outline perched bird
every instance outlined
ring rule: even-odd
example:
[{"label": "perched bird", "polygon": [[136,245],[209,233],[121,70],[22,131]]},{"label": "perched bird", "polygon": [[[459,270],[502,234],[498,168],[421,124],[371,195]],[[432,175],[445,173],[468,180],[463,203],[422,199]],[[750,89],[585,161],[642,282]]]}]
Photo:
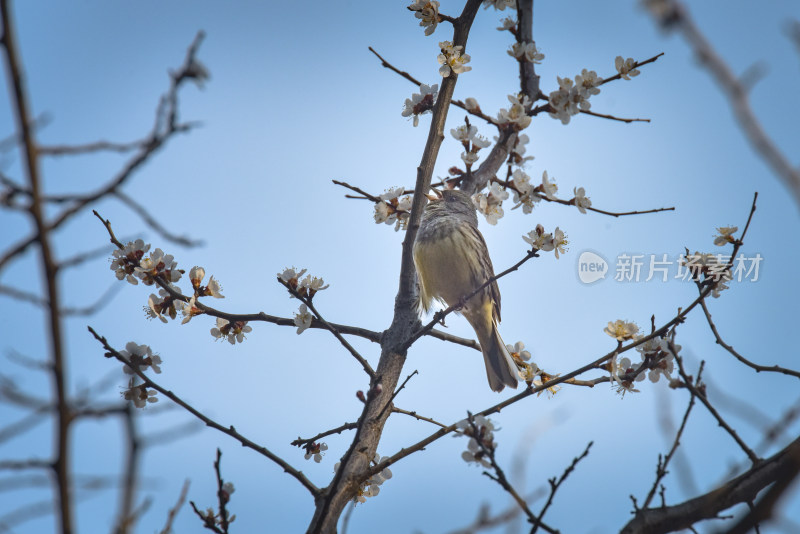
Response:
[{"label": "perched bird", "polygon": [[[413,249],[413,257],[418,275],[421,307],[427,312],[434,298],[445,302],[449,307],[459,303],[494,275],[493,268],[484,239],[477,227],[478,221],[475,208],[469,195],[461,190],[443,190],[440,198],[431,199],[424,211]],[[476,333],[483,355],[489,384],[492,390],[498,392],[503,390],[505,386],[516,388],[519,379],[516,366],[496,328],[500,319],[500,294],[496,281],[492,283],[465,302],[462,312]]]}]

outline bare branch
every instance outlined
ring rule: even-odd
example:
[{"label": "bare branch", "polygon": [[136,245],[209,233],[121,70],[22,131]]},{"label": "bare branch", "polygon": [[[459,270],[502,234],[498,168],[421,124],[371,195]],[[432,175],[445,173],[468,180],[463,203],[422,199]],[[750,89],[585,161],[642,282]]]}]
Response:
[{"label": "bare branch", "polygon": [[[656,471],[656,477],[652,486],[641,508],[648,508],[650,505],[656,493],[659,484],[663,478],[668,473],[667,468],[671,460],[678,449],[680,444],[680,440],[695,402],[695,396],[691,391],[690,400],[674,439],[673,443],[670,450],[664,458],[659,455]],[[703,362],[701,364],[697,377],[697,382],[700,383],[703,367]]]},{"label": "bare branch", "polygon": [[238,441],[244,446],[249,448],[271,460],[278,465],[287,473],[299,481],[314,496],[318,495],[320,490],[301,472],[297,470],[281,458],[264,447],[257,444],[236,431],[233,426],[226,427],[206,416],[174,394],[154,382],[139,370],[138,366],[133,366],[101,336],[89,326],[88,331],[101,343],[107,352],[106,356],[115,358],[132,370],[141,378],[146,387],[154,389],[187,411],[200,420],[206,425],[228,435]]},{"label": "bare branch", "polygon": [[679,30],[699,61],[715,81],[724,95],[728,98],[729,104],[745,136],[755,151],[771,169],[793,196],[796,204],[800,208],[800,170],[793,165],[768,135],[750,105],[748,89],[733,72],[730,67],[717,52],[692,19],[687,6],[676,0],[663,0],[665,17],[657,21],[663,24],[667,24]]},{"label": "bare branch", "polygon": [[406,410],[393,406],[391,411],[394,413],[398,413],[410,416],[418,420],[425,421],[433,424],[443,428],[447,428],[447,425],[439,422],[431,418],[419,415],[416,411],[410,411]]},{"label": "bare branch", "polygon": [[762,461],[744,442],[737,433],[722,417],[706,397],[704,391],[700,390],[701,385],[699,381],[696,386],[693,382],[691,377],[687,375],[683,366],[682,358],[676,354],[673,349],[679,373],[683,380],[683,384],[694,396],[698,398],[717,422],[734,440],[754,465]]},{"label": "bare branch", "polygon": [[541,521],[552,502],[555,494],[561,485],[576,467],[578,463],[588,455],[593,443],[594,442],[589,442],[586,448],[582,454],[574,458],[570,465],[567,467],[558,480],[554,478],[549,480],[551,489],[548,499],[537,517],[530,534],[534,534],[539,526],[543,525]]},{"label": "bare branch", "polygon": [[754,363],[744,357],[722,339],[709,311],[705,301],[701,301],[701,305],[706,319],[718,345],[721,346],[739,361],[757,372],[774,372],[796,377],[800,379],[800,371],[793,370],[776,365],[770,366],[766,366]]},{"label": "bare branch", "polygon": [[190,484],[188,478],[184,483],[179,496],[178,500],[174,506],[169,510],[166,524],[159,534],[172,534],[172,525],[179,511],[185,502]]},{"label": "bare branch", "polygon": [[[11,261],[38,241],[38,236],[52,231],[77,214],[82,213],[85,207],[117,191],[156,153],[176,134],[190,131],[195,126],[190,123],[177,123],[178,104],[177,93],[186,81],[198,79],[198,63],[194,56],[205,34],[199,32],[190,46],[183,66],[176,72],[171,73],[171,83],[167,93],[161,99],[157,107],[155,121],[146,143],[142,145],[117,174],[106,184],[95,191],[85,195],[69,197],[70,205],[62,211],[49,223],[42,222],[42,226],[30,236],[9,247],[0,259],[0,271]],[[41,197],[40,193],[29,187],[32,194]],[[31,153],[36,154],[35,150]]]},{"label": "bare branch", "polygon": [[129,152],[143,147],[150,140],[144,139],[126,143],[118,143],[101,140],[95,142],[77,145],[63,145],[39,146],[39,154],[46,156],[79,155],[104,151],[122,153]]},{"label": "bare branch", "polygon": [[137,202],[131,197],[119,190],[115,190],[111,193],[115,196],[133,211],[142,218],[145,223],[157,233],[165,239],[173,243],[187,247],[197,247],[203,244],[203,240],[193,240],[185,236],[178,236],[170,232],[149,213],[146,208]]},{"label": "bare branch", "polygon": [[324,328],[332,333],[335,337],[361,365],[365,372],[369,375],[372,380],[376,380],[376,375],[374,370],[364,357],[349,343],[335,327],[324,319],[313,304],[312,298],[303,296],[299,293],[287,283],[278,276],[277,281],[283,285],[293,296],[305,304],[311,311],[316,319],[322,324]]},{"label": "bare branch", "polygon": [[768,486],[785,480],[791,476],[795,476],[800,465],[800,436],[785,448],[773,456],[754,465],[750,470],[703,495],[676,505],[637,510],[631,521],[622,528],[621,534],[656,534],[676,531],[690,526],[700,521],[715,518],[722,512],[739,503],[754,502],[758,493]]},{"label": "bare branch", "polygon": [[588,115],[595,117],[607,119],[621,122],[625,123],[642,122],[650,123],[652,121],[649,119],[633,118],[622,118],[610,115],[593,112],[589,110],[579,110],[579,112]]},{"label": "bare branch", "polygon": [[344,423],[343,425],[320,433],[311,438],[306,439],[299,437],[295,440],[291,442],[291,445],[301,447],[307,444],[315,442],[329,435],[342,433],[343,431],[355,429],[359,425],[356,423]]}]

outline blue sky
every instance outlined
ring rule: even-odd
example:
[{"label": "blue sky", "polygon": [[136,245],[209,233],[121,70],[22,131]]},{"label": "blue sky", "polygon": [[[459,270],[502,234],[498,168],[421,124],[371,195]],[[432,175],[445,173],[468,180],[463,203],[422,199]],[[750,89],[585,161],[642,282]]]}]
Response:
[{"label": "blue sky", "polygon": [[[38,133],[42,144],[137,140],[151,128],[157,101],[198,29],[207,32],[198,56],[212,74],[203,90],[188,86],[181,94],[181,117],[203,126],[173,140],[124,188],[173,232],[204,240],[204,248],[184,249],[166,242],[121,204],[109,199],[94,207],[112,222],[118,236],[141,236],[175,256],[181,269],[201,265],[222,282],[226,300],[213,303],[227,311],[292,316],[298,306],[273,279],[287,265],[306,268],[332,285],[314,300],[328,320],[380,330],[388,327],[397,286],[401,233],[373,222],[371,203],[346,199],[330,179],[343,180],[376,194],[391,186],[412,186],[430,121],[426,115],[416,129],[399,112],[416,87],[382,67],[367,47],[426,83],[438,83],[437,42],[452,38],[446,23],[428,38],[402,2],[311,2],[300,12],[263,2],[176,2],[17,2],[14,11],[34,114],[50,118]],[[677,256],[684,248],[712,252],[716,226],[743,225],[755,190],[760,203],[742,252],[764,257],[758,282],[742,282],[708,305],[725,340],[756,362],[799,367],[793,335],[798,309],[795,285],[797,206],[744,139],[719,91],[679,38],[661,33],[635,1],[606,3],[585,1],[536,2],[533,36],[546,57],[538,68],[544,92],[556,89],[556,76],[575,76],[584,67],[610,77],[617,54],[641,60],[666,53],[633,80],[608,83],[592,101],[593,111],[652,120],[629,125],[579,115],[568,126],[542,115],[530,125],[527,172],[537,181],[545,169],[568,199],[573,187],[584,187],[594,206],[611,212],[674,206],[676,211],[617,219],[553,204],[539,205],[530,216],[510,209],[496,227],[480,222],[497,271],[511,265],[526,253],[521,236],[538,224],[567,231],[571,250],[559,260],[546,253],[500,283],[503,300],[502,334],[507,343],[523,340],[539,366],[553,373],[568,373],[614,347],[602,329],[611,319],[630,319],[646,329],[652,314],[662,324],[697,295],[692,283],[677,281],[579,283],[575,269],[580,252],[591,249],[613,262],[620,253]],[[72,390],[117,372],[118,382],[100,397],[117,400],[124,377],[85,330],[89,324],[120,349],[130,340],[149,344],[165,360],[158,381],[209,415],[280,454],[324,486],[351,436],[332,436],[322,464],[307,462],[289,442],[356,419],[361,409],[354,392],[367,386],[356,362],[328,334],[257,323],[242,346],[213,342],[210,319],[197,318],[185,326],[146,321],[147,288],[123,285],[97,316],[66,321]],[[644,496],[651,483],[657,455],[672,443],[661,431],[664,416],[679,420],[689,398],[660,381],[622,399],[605,384],[592,389],[565,388],[553,398],[530,398],[495,416],[500,461],[514,468],[514,481],[532,492],[558,473],[594,439],[593,451],[561,489],[546,518],[564,532],[610,532],[629,519],[630,495]],[[192,482],[189,498],[202,507],[214,504],[213,451],[222,448],[224,475],[238,487],[231,504],[239,531],[303,531],[312,514],[312,501],[302,488],[278,468],[219,433],[200,429],[184,438],[147,449],[141,495],[154,498],[139,531],[158,531],[186,478]],[[460,459],[466,440],[445,438],[395,466],[380,495],[355,509],[350,532],[386,527],[388,532],[442,532],[470,523],[484,500],[496,511],[510,504],[498,487]],[[799,55],[782,31],[789,17],[800,18],[797,4],[788,0],[757,9],[745,2],[714,0],[691,6],[698,24],[736,72],[763,63],[767,74],[752,90],[753,109],[783,152],[797,154]],[[795,378],[748,373],[715,344],[702,316],[693,313],[677,335],[691,369],[704,359],[710,394],[743,437],[756,444],[763,431],[729,396],[753,404],[772,422],[799,398]],[[418,371],[396,403],[450,424],[507,396],[491,393],[477,353],[424,338],[408,353],[407,372]],[[459,77],[455,98],[474,97],[493,116],[518,86],[516,63],[505,53],[512,36],[494,30],[504,14],[481,9],[468,44],[473,70]],[[667,477],[667,501],[674,503],[712,487],[745,457],[700,407],[696,407],[681,449],[697,480],[694,491]],[[52,193],[90,190],[110,179],[126,157],[106,155],[44,161],[44,185]],[[75,472],[106,474],[118,468],[119,426],[88,421],[75,428]],[[2,296],[1,348],[41,359],[46,353],[40,311]],[[104,258],[62,276],[63,299],[75,307],[92,302],[116,281]],[[56,234],[56,251],[63,258],[107,243],[105,231],[88,210]],[[88,494],[77,509],[80,532],[106,532],[114,521],[115,493]],[[434,431],[425,423],[393,416],[378,451],[386,456]],[[0,444],[0,458],[49,455],[50,424],[42,423],[28,436]],[[40,286],[35,256],[29,253],[0,274],[0,283],[36,291]],[[187,413],[152,411],[140,421],[146,435],[181,427],[191,420]],[[29,233],[25,217],[0,210],[0,248]],[[44,396],[48,382],[2,357],[2,372]],[[0,515],[51,494],[27,490],[2,493]],[[450,137],[443,144],[434,177],[460,162],[461,146]],[[13,532],[46,532],[53,528],[50,517],[21,524]],[[177,520],[177,532],[199,531],[198,521],[185,507]],[[18,178],[18,155],[0,154],[3,173]],[[0,105],[2,136],[14,131],[9,104]],[[354,339],[368,361],[377,364],[379,346]],[[449,332],[472,337],[464,319],[450,318]],[[23,412],[0,405],[2,426],[21,417]],[[800,500],[788,501],[786,513],[800,523]],[[441,12],[456,15],[461,3],[442,1]],[[452,109],[447,130],[462,123],[463,112]],[[488,125],[477,124],[480,134],[495,135]]]}]

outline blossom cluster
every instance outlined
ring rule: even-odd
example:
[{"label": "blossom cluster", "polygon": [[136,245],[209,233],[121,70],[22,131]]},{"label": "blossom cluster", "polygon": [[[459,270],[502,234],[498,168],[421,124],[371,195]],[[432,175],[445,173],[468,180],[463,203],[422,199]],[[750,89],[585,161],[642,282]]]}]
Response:
[{"label": "blossom cluster", "polygon": [[496,225],[498,220],[503,217],[504,213],[502,206],[502,202],[509,197],[509,194],[499,182],[492,182],[488,189],[487,193],[480,192],[475,194],[471,197],[474,205],[478,211],[484,215],[488,224]]},{"label": "blossom cluster", "polygon": [[468,443],[467,450],[462,452],[462,459],[469,463],[473,462],[488,468],[491,467],[490,457],[494,452],[496,446],[493,433],[495,429],[494,425],[491,420],[481,415],[479,415],[457,422],[455,431],[470,438]]},{"label": "blossom cluster", "polygon": [[557,77],[559,89],[550,93],[549,98],[550,109],[549,113],[551,117],[559,119],[564,124],[568,124],[572,116],[577,114],[582,110],[589,110],[591,106],[589,98],[600,93],[599,85],[604,81],[596,72],[583,69],[580,75],[576,75],[574,79]]},{"label": "blossom cluster", "polygon": [[539,375],[541,371],[535,363],[530,361],[531,355],[529,351],[525,350],[525,344],[521,341],[519,341],[513,345],[506,345],[506,348],[517,366],[520,379],[530,384],[534,383],[535,377]]},{"label": "blossom cluster", "polygon": [[130,284],[137,285],[140,279],[144,285],[153,285],[157,277],[167,283],[177,282],[185,271],[177,269],[177,264],[172,255],[167,255],[159,248],[155,249],[148,257],[144,256],[150,248],[150,244],[145,244],[143,240],[139,239],[128,243],[121,249],[117,249],[112,252],[112,261],[110,267],[115,273],[118,280],[126,279]]},{"label": "blossom cluster", "polygon": [[162,362],[160,356],[153,354],[152,350],[149,346],[144,344],[140,345],[134,342],[127,342],[125,350],[118,352],[129,365],[125,365],[123,369],[125,373],[131,375],[135,374],[135,370],[143,372],[150,368],[157,374],[161,373],[160,366]]},{"label": "blossom cluster", "polygon": [[[510,186],[513,193],[514,210],[522,206],[523,212],[527,214],[531,213],[536,204],[544,198],[552,200],[559,200],[556,196],[558,187],[554,180],[549,177],[547,171],[543,171],[541,184],[534,186],[529,175],[519,168],[511,174],[510,184],[505,186],[500,182],[492,182],[486,193],[480,192],[472,196],[473,203],[478,211],[483,214],[488,222],[493,225],[505,215],[501,203],[509,197],[509,193],[506,188]],[[577,188],[573,188],[574,196],[568,203],[576,206],[580,212],[585,214],[587,209],[591,207],[591,201],[585,194],[585,188]],[[520,143],[516,148],[520,164],[533,157],[523,158],[521,154],[525,151],[524,143]],[[526,143],[528,136],[521,136]],[[552,248],[540,250],[553,250]]]},{"label": "blossom cluster", "polygon": [[425,35],[428,36],[432,34],[440,21],[439,14],[439,2],[435,0],[415,0],[413,4],[409,5],[407,8],[414,12],[415,17],[420,20],[420,26],[425,28]]},{"label": "blossom cluster", "polygon": [[[641,361],[634,364],[628,357],[624,357],[617,362],[616,355],[611,359],[610,366],[612,386],[616,388],[617,392],[623,395],[627,392],[638,392],[633,383],[643,381],[646,374],[651,382],[656,383],[662,375],[671,386],[676,382],[671,375],[674,369],[674,359],[682,347],[674,343],[674,333],[669,337],[659,337],[653,338],[637,346],[636,350],[640,353]],[[640,339],[642,336],[634,336],[633,339]]]},{"label": "blossom cluster", "polygon": [[[278,274],[278,278],[302,298],[307,299],[309,303],[316,293],[328,288],[330,284],[324,284],[324,280],[320,277],[308,275],[301,279],[307,271],[306,269],[298,270],[294,267],[284,269],[284,271]],[[294,317],[294,323],[297,327],[297,334],[300,334],[312,325],[313,317],[306,303],[302,303]]]},{"label": "blossom cluster", "polygon": [[298,271],[293,267],[284,269],[282,272],[277,274],[278,278],[294,291],[298,293],[301,297],[307,298],[311,300],[317,292],[321,291],[328,288],[330,284],[325,284],[323,278],[310,275],[306,275],[301,281],[300,278],[307,272],[307,268]]},{"label": "blossom cluster", "polygon": [[558,226],[553,233],[546,233],[542,225],[538,223],[534,230],[521,238],[531,246],[533,250],[546,252],[553,251],[557,260],[560,254],[565,254],[568,241],[567,236]]},{"label": "blossom cluster", "polygon": [[230,344],[241,343],[244,341],[246,334],[252,331],[252,327],[248,326],[246,321],[232,321],[219,317],[216,320],[216,326],[210,330],[211,335],[217,340],[223,339],[227,339]]},{"label": "blossom cluster", "polygon": [[203,307],[198,306],[197,299],[206,296],[223,299],[220,283],[212,276],[206,286],[202,283],[205,276],[205,269],[197,265],[191,269],[189,275],[194,294],[189,298],[184,297],[180,288],[173,284],[180,280],[185,271],[177,268],[177,263],[172,255],[165,254],[159,247],[146,256],[151,246],[140,239],[129,243],[122,248],[114,250],[112,254],[111,268],[119,280],[126,280],[136,286],[140,279],[144,285],[150,286],[159,282],[162,286],[157,292],[149,295],[147,304],[144,308],[146,316],[150,319],[157,318],[166,324],[169,318],[175,319],[180,311],[184,317],[182,324],[189,322],[193,317],[204,313]]},{"label": "blossom cluster", "polygon": [[[161,373],[160,366],[162,362],[160,356],[153,354],[152,350],[149,346],[144,344],[140,345],[134,342],[128,342],[124,350],[120,351],[119,354],[126,363],[123,367],[123,371],[129,375],[134,375],[136,371],[143,372],[150,368],[156,373]],[[154,403],[158,401],[157,395],[157,391],[152,389],[148,390],[144,384],[137,384],[134,376],[131,376],[127,387],[122,393],[123,399],[133,402],[134,406],[138,408],[143,408],[149,403]]]},{"label": "blossom cluster", "polygon": [[[711,293],[712,297],[718,298],[722,291],[729,289],[727,283],[731,281],[733,277],[730,268],[729,262],[721,255],[716,255],[708,253],[701,253],[696,251],[694,254],[687,254],[680,259],[680,264],[686,268],[686,271],[693,280],[698,281],[707,281],[714,284]],[[735,226],[731,231],[736,231]]]},{"label": "blossom cluster", "polygon": [[508,95],[507,97],[511,105],[509,108],[501,108],[498,113],[497,119],[501,126],[511,126],[516,130],[522,130],[531,124],[531,117],[526,114],[530,110],[532,103],[530,99],[527,95],[517,96],[519,95]]},{"label": "blossom cluster", "polygon": [[167,317],[175,319],[179,310],[185,316],[181,324],[186,324],[195,316],[205,313],[202,308],[197,305],[197,298],[205,296],[211,296],[215,298],[225,298],[221,293],[221,284],[212,276],[207,285],[203,285],[202,281],[205,275],[205,269],[199,266],[195,266],[190,271],[189,275],[194,293],[188,301],[184,300],[180,287],[169,284],[170,292],[163,288],[159,289],[158,295],[152,293],[148,299],[148,305],[144,307],[147,317],[151,319],[157,318],[166,324]]},{"label": "blossom cluster", "polygon": [[413,116],[413,126],[416,127],[419,123],[419,116],[431,112],[436,101],[438,93],[438,83],[431,86],[424,84],[420,84],[420,93],[412,93],[411,98],[407,98],[404,103],[404,107],[400,116],[407,117]]},{"label": "blossom cluster", "polygon": [[477,127],[468,123],[453,129],[449,132],[456,140],[460,141],[465,150],[460,156],[466,165],[468,172],[473,164],[479,159],[478,152],[482,149],[488,147],[491,143],[484,137],[477,134]]},{"label": "blossom cluster", "polygon": [[[368,497],[374,497],[378,495],[380,491],[380,486],[387,480],[393,477],[391,470],[387,467],[364,482],[362,486],[357,491],[354,501],[358,503],[364,503]],[[376,452],[371,463],[375,466],[388,459],[388,457],[382,457]],[[337,462],[334,467],[334,472],[337,472],[342,462]]]},{"label": "blossom cluster", "polygon": [[470,61],[471,57],[467,54],[462,54],[463,46],[460,45],[454,46],[451,41],[444,41],[439,43],[441,52],[437,57],[438,62],[441,66],[438,73],[445,78],[449,77],[451,73],[457,75],[471,70],[473,67],[465,65]]},{"label": "blossom cluster", "polygon": [[397,188],[391,188],[379,197],[380,201],[375,204],[374,209],[374,219],[377,225],[383,223],[388,225],[395,224],[395,231],[405,229],[410,215],[413,197],[409,195],[402,196],[405,190],[402,186]]}]

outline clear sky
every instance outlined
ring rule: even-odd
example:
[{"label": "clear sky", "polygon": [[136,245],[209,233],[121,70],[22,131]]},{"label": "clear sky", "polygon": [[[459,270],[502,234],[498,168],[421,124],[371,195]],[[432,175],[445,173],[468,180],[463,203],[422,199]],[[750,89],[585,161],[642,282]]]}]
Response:
[{"label": "clear sky", "polygon": [[[381,66],[367,46],[427,84],[438,83],[438,42],[453,38],[447,23],[427,38],[404,2],[306,2],[303,7],[265,2],[153,1],[16,2],[14,11],[34,114],[48,118],[37,132],[42,144],[135,140],[149,132],[158,99],[198,30],[207,32],[198,56],[212,74],[204,89],[188,87],[181,92],[181,117],[203,125],[171,141],[124,187],[169,230],[205,241],[203,248],[185,249],[163,240],[121,203],[108,199],[95,207],[123,238],[142,237],[175,256],[181,269],[201,265],[222,282],[226,300],[212,303],[229,312],[292,316],[297,308],[274,275],[293,264],[331,283],[315,300],[327,320],[378,330],[388,328],[396,291],[402,233],[374,223],[372,203],[347,199],[331,179],[343,180],[378,195],[390,186],[412,187],[431,119],[425,115],[416,129],[399,112],[416,87]],[[498,272],[526,254],[521,236],[538,224],[567,231],[571,246],[560,260],[547,253],[500,282],[503,301],[502,334],[508,344],[523,340],[539,366],[554,374],[568,372],[611,350],[615,343],[602,331],[608,321],[665,322],[696,297],[695,285],[681,280],[580,283],[576,263],[581,251],[592,250],[614,264],[620,253],[675,258],[685,249],[714,252],[715,227],[744,224],[755,190],[760,203],[742,252],[763,257],[757,282],[741,281],[708,305],[726,341],[755,362],[799,367],[794,333],[798,312],[796,283],[798,206],[747,144],[720,92],[680,38],[661,33],[637,2],[536,2],[533,34],[546,59],[537,67],[545,93],[557,88],[556,76],[575,76],[585,67],[611,77],[616,55],[643,60],[665,52],[636,78],[606,85],[592,100],[592,110],[622,117],[650,118],[652,122],[627,124],[579,115],[567,127],[543,114],[530,125],[527,172],[538,182],[544,169],[558,182],[560,197],[570,199],[573,187],[583,187],[597,209],[624,211],[675,206],[675,212],[616,218],[542,202],[531,215],[509,210],[496,226],[480,223]],[[324,486],[352,435],[332,436],[322,463],[309,462],[289,442],[356,419],[362,408],[354,393],[367,385],[359,366],[329,334],[257,323],[242,346],[213,341],[209,318],[165,325],[144,318],[149,289],[117,283],[104,258],[62,276],[64,300],[73,307],[91,303],[113,285],[120,286],[99,314],[66,321],[72,391],[114,373],[117,381],[99,398],[116,400],[125,378],[85,330],[89,324],[121,350],[128,341],[149,344],[164,360],[158,381],[202,411],[280,454]],[[656,459],[671,443],[662,422],[678,422],[688,401],[687,392],[670,390],[663,380],[620,398],[609,386],[563,389],[553,398],[532,397],[496,415],[498,455],[525,493],[543,487],[593,440],[593,450],[560,490],[546,519],[564,532],[615,532],[630,518],[630,494],[644,497],[652,482]],[[200,428],[185,433],[189,414],[149,408],[141,429],[156,438],[145,454],[141,498],[153,498],[138,531],[159,531],[186,478],[191,480],[190,498],[201,508],[215,504],[214,453],[222,448],[224,477],[237,486],[231,504],[237,532],[304,531],[314,509],[306,491],[274,465],[220,433]],[[447,437],[394,466],[380,495],[355,509],[350,532],[442,532],[471,523],[483,501],[497,511],[511,504],[505,493],[460,457],[467,440]],[[737,74],[756,64],[766,73],[751,92],[755,113],[781,150],[796,158],[800,56],[784,32],[789,18],[800,18],[798,3],[707,0],[691,6],[696,21]],[[709,395],[749,444],[800,397],[796,378],[748,372],[717,346],[702,316],[694,312],[677,336],[692,372],[705,359]],[[410,350],[405,374],[418,370],[396,403],[449,424],[508,396],[490,392],[478,353],[424,338]],[[495,29],[505,14],[481,9],[468,43],[473,70],[459,77],[454,98],[474,97],[493,116],[518,89],[517,63],[505,53],[513,37]],[[695,407],[676,466],[692,469],[694,482],[665,479],[669,504],[707,491],[747,459],[701,407]],[[40,310],[0,296],[0,370],[28,390],[45,397],[48,382],[5,357],[14,350],[38,359],[46,356]],[[106,155],[44,161],[44,186],[52,193],[93,190],[115,174],[127,156]],[[75,471],[85,476],[115,472],[119,467],[120,427],[114,422],[84,422],[74,433]],[[63,258],[107,243],[107,233],[88,210],[55,235],[57,254]],[[115,518],[117,495],[110,492],[79,492],[78,525],[81,532],[107,532]],[[389,455],[436,430],[424,422],[393,415],[378,452]],[[26,436],[0,444],[0,458],[49,457],[50,424],[42,423]],[[34,291],[41,285],[35,256],[29,253],[0,274],[0,283]],[[0,250],[31,232],[24,216],[0,210]],[[3,491],[0,516],[51,495],[44,490]],[[460,161],[460,144],[448,136],[436,164],[435,178]],[[186,506],[176,522],[176,532],[198,532],[201,525]],[[13,532],[49,532],[51,517],[14,526]],[[0,170],[19,179],[18,154],[3,152]],[[0,136],[14,132],[10,105],[0,105]],[[380,347],[356,338],[353,343],[375,366]],[[447,330],[471,338],[466,320],[452,316]],[[0,428],[24,414],[0,404]],[[785,510],[800,525],[800,501],[795,495]],[[162,444],[159,433],[177,428],[187,436]],[[442,0],[441,12],[457,16],[462,3]],[[446,130],[462,124],[464,113],[453,108]],[[496,132],[488,125],[473,121],[490,140]]]}]

